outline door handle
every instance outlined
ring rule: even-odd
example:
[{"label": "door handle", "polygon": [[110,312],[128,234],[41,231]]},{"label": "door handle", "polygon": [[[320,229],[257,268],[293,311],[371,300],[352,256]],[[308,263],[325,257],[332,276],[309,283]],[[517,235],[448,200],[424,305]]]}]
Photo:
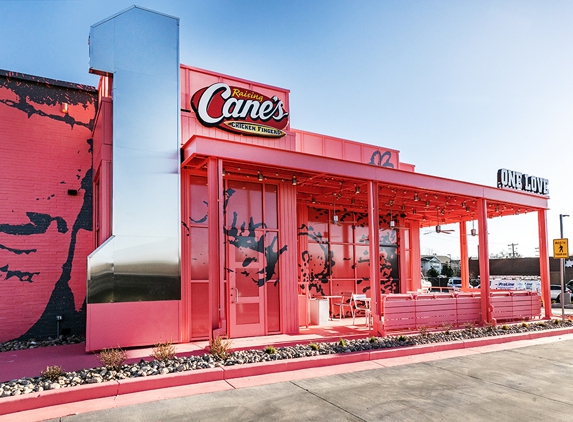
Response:
[{"label": "door handle", "polygon": [[234,303],[238,303],[239,296],[239,292],[238,288],[234,287],[231,289],[235,290],[235,299]]}]

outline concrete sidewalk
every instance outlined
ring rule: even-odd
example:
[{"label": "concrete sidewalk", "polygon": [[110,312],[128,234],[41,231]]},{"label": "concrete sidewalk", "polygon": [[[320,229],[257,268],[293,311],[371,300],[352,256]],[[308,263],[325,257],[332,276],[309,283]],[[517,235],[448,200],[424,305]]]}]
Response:
[{"label": "concrete sidewalk", "polygon": [[427,421],[488,421],[492,420],[515,421],[549,420],[556,421],[570,421],[573,416],[573,367],[572,359],[573,334],[420,355],[386,359],[242,379],[233,381],[204,384],[199,388],[180,387],[179,391],[163,390],[54,407],[8,415],[0,420],[27,421],[49,419],[68,422],[93,421],[173,421],[199,420],[203,421],[304,420],[378,421],[382,420]]}]

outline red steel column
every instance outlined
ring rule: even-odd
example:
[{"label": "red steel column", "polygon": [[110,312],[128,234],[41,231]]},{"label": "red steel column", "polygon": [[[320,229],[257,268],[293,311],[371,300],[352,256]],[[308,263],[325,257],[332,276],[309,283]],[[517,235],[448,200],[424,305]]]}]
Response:
[{"label": "red steel column", "polygon": [[209,301],[213,338],[220,334],[226,333],[225,304],[225,299],[224,280],[222,276],[222,270],[221,259],[224,259],[221,237],[223,220],[221,219],[222,211],[222,194],[223,190],[222,167],[222,160],[211,157],[208,161],[207,167],[208,175],[208,236],[209,258]]},{"label": "red steel column", "polygon": [[468,257],[469,259],[468,251],[467,230],[465,221],[459,222],[460,234],[460,267],[462,283],[462,291],[469,288],[469,266]]},{"label": "red steel column", "polygon": [[492,321],[491,315],[490,296],[490,282],[489,275],[490,271],[489,262],[488,232],[487,221],[487,201],[484,199],[478,199],[478,220],[479,242],[479,256],[481,303],[481,319],[482,324],[488,323]]},{"label": "red steel column", "polygon": [[540,275],[542,299],[545,313],[545,318],[550,319],[552,314],[551,308],[550,285],[550,274],[548,250],[547,227],[547,210],[538,210],[538,223],[539,245]]},{"label": "red steel column", "polygon": [[371,298],[371,309],[373,321],[373,332],[382,334],[381,312],[380,293],[380,273],[379,268],[380,258],[379,235],[379,206],[378,183],[373,181],[369,181],[368,186],[368,211],[369,233],[370,276]]}]

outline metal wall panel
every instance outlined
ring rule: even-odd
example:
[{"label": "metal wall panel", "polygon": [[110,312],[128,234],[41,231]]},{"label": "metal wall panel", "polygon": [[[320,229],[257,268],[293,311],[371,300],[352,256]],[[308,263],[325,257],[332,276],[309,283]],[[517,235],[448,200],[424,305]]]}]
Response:
[{"label": "metal wall panel", "polygon": [[90,72],[113,77],[112,237],[88,257],[88,303],[172,300],[180,300],[180,221],[179,94],[179,19],[134,6],[91,27],[90,36]]}]

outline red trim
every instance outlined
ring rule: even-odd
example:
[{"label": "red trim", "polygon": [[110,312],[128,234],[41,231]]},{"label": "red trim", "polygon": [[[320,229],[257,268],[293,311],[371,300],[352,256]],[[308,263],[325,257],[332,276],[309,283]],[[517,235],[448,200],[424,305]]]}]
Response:
[{"label": "red trim", "polygon": [[503,203],[543,209],[548,209],[548,198],[523,192],[501,189],[459,181],[405,171],[352,162],[320,156],[250,144],[244,144],[199,136],[193,136],[183,145],[183,153],[185,162],[194,155],[215,156],[225,160],[238,161],[274,167],[317,173],[326,173],[348,178],[370,180],[405,187],[445,192],[451,194],[504,202]]}]

